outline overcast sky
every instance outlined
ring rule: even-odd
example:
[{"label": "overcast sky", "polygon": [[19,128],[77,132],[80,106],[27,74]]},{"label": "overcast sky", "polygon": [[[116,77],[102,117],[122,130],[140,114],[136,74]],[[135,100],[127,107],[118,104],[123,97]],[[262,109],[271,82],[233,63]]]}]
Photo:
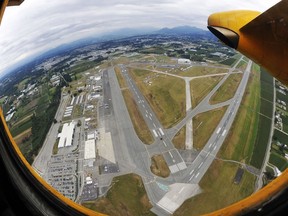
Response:
[{"label": "overcast sky", "polygon": [[94,35],[95,36],[121,28],[132,28],[151,27],[158,28],[188,25],[206,29],[207,18],[211,13],[229,10],[240,9],[244,9],[255,10],[263,12],[278,2],[280,0],[25,0],[20,6],[14,7],[8,7],[5,12],[0,28],[0,74],[12,65],[28,57],[72,41]]}]

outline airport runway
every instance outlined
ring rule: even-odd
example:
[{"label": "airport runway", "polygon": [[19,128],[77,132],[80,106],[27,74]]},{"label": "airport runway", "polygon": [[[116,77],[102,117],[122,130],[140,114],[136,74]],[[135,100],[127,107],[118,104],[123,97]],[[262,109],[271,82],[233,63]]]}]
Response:
[{"label": "airport runway", "polygon": [[[155,143],[147,147],[150,155],[159,153],[163,154],[166,161],[171,170],[175,170],[172,174],[173,177],[172,182],[191,184],[195,185],[198,184],[212,163],[215,158],[215,156],[221,147],[225,139],[234,120],[247,85],[252,63],[250,60],[248,64],[236,93],[233,98],[223,103],[214,105],[210,105],[209,101],[210,99],[218,89],[234,71],[236,67],[242,59],[242,57],[232,69],[227,73],[224,77],[196,108],[187,111],[186,117],[174,127],[165,130],[157,119],[153,111],[127,72],[127,68],[122,65],[121,68],[123,75],[127,82],[129,88],[133,94],[136,101],[138,101],[138,107],[143,116],[155,139]],[[174,147],[171,141],[178,131],[189,121],[195,116],[200,113],[215,109],[224,106],[228,106],[227,110],[218,126],[203,149],[196,158],[191,165],[187,168],[186,164],[181,167],[183,159],[179,153]],[[165,215],[173,213],[174,210],[169,208],[165,209],[165,205],[161,206],[163,199],[170,199],[164,196],[159,201],[159,194],[155,194],[155,189],[160,187],[156,182],[156,179],[148,184],[146,183],[146,190],[153,204],[157,201],[153,208],[155,212]],[[179,207],[181,203],[175,204],[176,200],[183,196],[184,191],[183,192],[174,194],[174,200],[170,200],[166,203],[173,204]],[[162,185],[167,185],[168,181],[164,181]],[[169,194],[167,191],[165,194]]]}]

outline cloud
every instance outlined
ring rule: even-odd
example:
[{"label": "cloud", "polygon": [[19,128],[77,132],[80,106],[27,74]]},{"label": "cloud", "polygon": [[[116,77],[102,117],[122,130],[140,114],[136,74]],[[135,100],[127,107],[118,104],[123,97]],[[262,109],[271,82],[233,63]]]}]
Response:
[{"label": "cloud", "polygon": [[157,27],[155,28],[172,27],[182,25],[190,25],[206,29],[207,16],[212,13],[225,10],[240,9],[246,9],[264,11],[279,1],[279,0],[192,0],[120,0],[99,1],[93,0],[71,0],[67,1],[51,0],[25,0],[20,6],[7,8],[0,28],[0,73],[21,59],[22,59],[50,49],[59,45],[89,36],[103,34],[103,33],[122,28]]}]

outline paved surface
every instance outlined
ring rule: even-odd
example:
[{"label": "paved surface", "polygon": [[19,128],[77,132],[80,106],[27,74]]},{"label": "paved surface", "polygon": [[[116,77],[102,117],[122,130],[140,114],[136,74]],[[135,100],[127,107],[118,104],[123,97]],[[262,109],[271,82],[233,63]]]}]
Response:
[{"label": "paved surface", "polygon": [[[176,125],[169,129],[164,129],[153,111],[133,80],[129,75],[126,66],[120,65],[121,71],[143,117],[155,140],[153,144],[149,145],[143,144],[136,134],[132,123],[113,67],[103,71],[103,88],[104,94],[102,105],[98,113],[100,128],[105,128],[105,132],[101,130],[101,134],[108,134],[109,139],[104,139],[104,144],[99,146],[101,156],[112,163],[117,163],[117,173],[112,173],[106,172],[104,167],[104,174],[99,176],[98,183],[102,186],[107,186],[107,190],[114,176],[133,172],[140,175],[143,179],[146,191],[150,200],[153,205],[152,211],[158,215],[170,215],[188,198],[197,194],[201,191],[198,184],[210,166],[221,146],[234,120],[247,84],[252,63],[253,62],[249,61],[241,82],[234,97],[228,101],[210,106],[209,100],[214,94],[234,71],[242,57],[233,68],[229,69],[228,73],[214,74],[211,76],[223,76],[223,78],[207,96],[195,107],[191,107],[190,86],[190,80],[208,76],[209,75],[194,77],[183,77],[154,70],[154,72],[185,79],[186,87],[186,117]],[[193,147],[192,132],[192,118],[198,114],[224,106],[228,106],[227,110],[216,129],[205,146],[200,152],[194,151]],[[162,154],[170,169],[171,175],[165,179],[155,176],[150,170],[151,157],[156,154]],[[178,151],[173,145],[172,140],[179,130],[186,125],[190,132],[186,134],[186,145],[192,154]],[[53,145],[47,140],[33,165],[39,173],[45,172],[47,165],[43,162],[47,156],[43,152],[52,151]],[[57,113],[56,118],[63,115],[67,101],[63,98]],[[57,135],[58,128],[56,124],[55,127],[51,127],[50,136]],[[79,140],[83,139],[79,134]],[[80,135],[83,128],[80,128]]]}]

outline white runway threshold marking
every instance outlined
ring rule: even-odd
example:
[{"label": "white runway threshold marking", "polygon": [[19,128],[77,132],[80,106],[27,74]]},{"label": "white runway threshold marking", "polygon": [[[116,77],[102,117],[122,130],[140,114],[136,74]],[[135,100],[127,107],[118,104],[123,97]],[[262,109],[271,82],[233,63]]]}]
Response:
[{"label": "white runway threshold marking", "polygon": [[158,137],[158,135],[154,129],[153,130],[154,136],[157,137]]},{"label": "white runway threshold marking", "polygon": [[194,184],[175,183],[169,186],[169,190],[162,198],[157,204],[157,206],[158,206],[167,212],[171,214],[172,214],[176,211],[175,210],[179,208],[185,200],[200,193],[201,192],[201,188],[196,184]]},{"label": "white runway threshold marking", "polygon": [[216,133],[219,134],[219,133],[221,129],[221,127],[219,128],[218,129]]},{"label": "white runway threshold marking", "polygon": [[164,133],[163,130],[160,128],[159,129],[159,130],[163,137]]}]

